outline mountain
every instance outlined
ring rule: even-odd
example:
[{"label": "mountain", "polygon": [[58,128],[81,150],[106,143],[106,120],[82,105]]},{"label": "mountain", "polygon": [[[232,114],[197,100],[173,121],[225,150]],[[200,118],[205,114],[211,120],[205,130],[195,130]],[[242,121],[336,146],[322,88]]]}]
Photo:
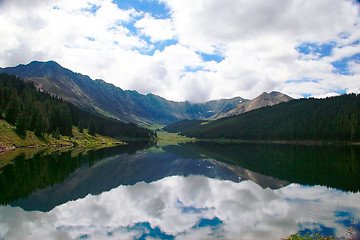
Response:
[{"label": "mountain", "polygon": [[87,128],[90,134],[98,133],[99,134],[119,138],[140,138],[147,139],[153,137],[154,133],[148,129],[140,127],[135,124],[121,121],[98,114],[94,114],[78,107],[71,103],[52,96],[36,88],[32,82],[26,82],[21,80],[15,76],[4,73],[0,73],[0,118],[4,117],[7,122],[16,126],[16,132],[21,136],[25,136],[27,130],[33,131],[37,136],[44,137],[44,134],[50,134],[56,138],[61,134],[63,136],[73,136],[72,130],[74,125],[80,128]]},{"label": "mountain", "polygon": [[226,117],[237,115],[267,106],[271,106],[284,102],[286,102],[294,99],[292,98],[279,92],[273,91],[274,92],[267,93],[265,92],[260,95],[254,99],[249,101],[242,102],[230,109],[225,110],[216,114],[209,118],[213,120],[214,120]]},{"label": "mountain", "polygon": [[293,100],[268,107],[261,108],[238,115],[207,122],[197,120],[187,121],[181,121],[165,127],[164,130],[177,133],[178,132],[189,137],[194,137],[202,139],[229,139],[252,140],[278,140],[299,141],[303,140],[332,141],[343,141],[356,142],[360,141],[360,94],[347,94],[339,96],[322,99],[313,99],[315,98]]},{"label": "mountain", "polygon": [[238,104],[247,100],[240,97],[229,99],[216,100],[203,103],[196,104],[188,102],[179,102],[169,101],[159,96],[152,94],[142,95],[135,91],[124,90],[102,80],[93,80],[89,77],[79,73],[75,73],[68,69],[64,68],[54,61],[42,62],[34,61],[26,65],[19,65],[15,67],[0,68],[0,72],[16,75],[26,81],[33,81],[36,87],[73,103],[89,111],[103,114],[118,119],[129,122],[142,123],[156,123],[167,124],[179,121],[185,119],[206,119],[222,111],[232,108]]}]

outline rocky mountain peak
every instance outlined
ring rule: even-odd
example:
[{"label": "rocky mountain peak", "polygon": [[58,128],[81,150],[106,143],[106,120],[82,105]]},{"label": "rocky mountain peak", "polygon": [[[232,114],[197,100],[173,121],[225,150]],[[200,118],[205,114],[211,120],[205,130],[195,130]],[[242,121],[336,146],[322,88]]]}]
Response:
[{"label": "rocky mountain peak", "polygon": [[269,92],[271,93],[264,92],[252,100],[240,103],[232,108],[226,111],[224,111],[218,114],[213,116],[211,119],[217,119],[241,114],[250,111],[257,109],[262,107],[275,105],[280,103],[289,101],[293,99],[287,95],[284,94],[276,91]]}]

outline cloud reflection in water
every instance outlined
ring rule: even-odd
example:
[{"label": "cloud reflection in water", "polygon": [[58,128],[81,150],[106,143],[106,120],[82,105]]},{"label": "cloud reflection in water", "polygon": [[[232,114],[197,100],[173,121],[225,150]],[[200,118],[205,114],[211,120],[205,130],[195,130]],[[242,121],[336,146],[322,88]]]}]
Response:
[{"label": "cloud reflection in water", "polygon": [[177,176],[169,177],[150,183],[140,182],[131,186],[121,186],[96,196],[89,195],[82,199],[65,203],[46,213],[38,212],[26,212],[21,209],[8,206],[0,207],[0,238],[9,239],[108,239],[205,239],[213,238],[232,239],[278,239],[305,229],[312,229],[318,231],[325,229],[339,236],[344,236],[347,229],[345,222],[350,219],[359,220],[360,206],[360,193],[348,193],[322,187],[306,187],[295,184],[276,190],[264,189],[252,181],[245,181],[238,183],[191,175],[187,177]]}]

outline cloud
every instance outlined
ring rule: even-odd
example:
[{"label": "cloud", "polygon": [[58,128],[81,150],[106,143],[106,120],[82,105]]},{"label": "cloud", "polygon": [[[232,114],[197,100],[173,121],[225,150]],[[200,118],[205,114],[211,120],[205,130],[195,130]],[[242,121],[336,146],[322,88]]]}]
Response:
[{"label": "cloud", "polygon": [[[323,0],[315,2],[306,3],[296,0],[291,1],[279,0],[268,2],[257,0],[250,2],[243,0],[239,1],[231,0],[227,0],[219,2],[214,0],[208,1],[201,0],[194,4],[189,0],[182,1],[170,0],[161,0],[169,6],[173,14],[174,23],[179,34],[181,42],[199,49],[208,48],[219,43],[228,43],[258,38],[270,35],[279,36],[291,40],[325,41],[335,36],[341,31],[349,31],[354,30],[353,22],[357,17],[357,10],[350,1],[338,1],[334,0],[328,1]],[[319,14],[326,11],[326,15]],[[204,47],[204,43],[209,46]]]},{"label": "cloud", "polygon": [[[189,90],[194,89],[194,91],[199,90],[190,85],[188,88],[183,87],[185,83],[184,77],[178,77],[187,75],[186,67],[197,67],[203,64],[201,57],[194,52],[183,46],[178,44],[165,47],[163,51],[157,50],[152,56],[142,55],[137,55],[136,61],[141,67],[141,71],[139,71],[138,67],[133,65],[133,61],[128,61],[124,67],[126,69],[132,69],[132,72],[128,72],[128,75],[137,80],[129,82],[128,83],[127,87],[131,89],[135,89],[144,94],[151,92],[156,93],[168,99],[184,99],[184,96],[187,96]],[[194,92],[194,95],[188,96],[194,100],[198,93]]]},{"label": "cloud", "polygon": [[[43,53],[42,58],[37,60],[46,60],[53,59],[58,61],[63,64],[67,65],[63,58],[71,56],[79,61],[84,57],[82,56],[74,55],[73,49],[93,50],[97,50],[100,55],[103,50],[118,48],[128,48],[139,47],[143,46],[143,42],[136,37],[131,36],[127,30],[120,24],[130,20],[135,13],[131,10],[123,10],[119,9],[109,1],[106,0],[102,1],[83,1],[77,1],[75,4],[70,1],[53,1],[46,6],[36,9],[30,8],[30,11],[20,10],[11,5],[5,3],[0,15],[6,23],[14,27],[6,27],[2,29],[7,36],[12,36],[6,42],[2,50],[6,57],[2,59],[3,64],[9,65],[19,63],[17,58],[14,61],[13,57],[19,51],[24,51],[23,62],[34,60],[39,53]],[[91,6],[98,6],[98,11],[90,12]],[[17,45],[9,43],[16,38]],[[7,12],[10,8],[11,12]]]},{"label": "cloud", "polygon": [[30,2],[25,0],[1,0],[0,3],[0,7],[3,8],[7,8],[7,10],[14,8],[17,9],[26,9],[28,10],[33,8],[37,8],[45,5],[45,6],[54,2],[53,0],[46,1],[46,2],[39,0],[35,0]]},{"label": "cloud", "polygon": [[[36,60],[44,61],[53,60],[74,71],[88,75],[93,78],[101,78],[124,89],[136,90],[144,94],[151,92],[172,100],[187,100],[201,102],[212,99],[239,96],[246,98],[253,98],[265,91],[279,90],[294,97],[300,97],[305,93],[315,96],[331,94],[340,90],[360,92],[360,83],[355,77],[347,76],[345,71],[338,71],[333,63],[360,53],[359,5],[349,0],[323,0],[306,2],[298,0],[276,0],[271,2],[236,0],[207,0],[191,1],[163,0],[146,2],[146,8],[137,8],[142,2],[136,2],[136,9],[129,7],[122,9],[111,0],[80,0],[75,2],[70,0],[32,1],[31,4],[22,0],[11,1],[3,0],[0,5],[0,16],[2,37],[0,41],[0,63],[2,67],[11,66]],[[318,79],[318,84],[312,84],[299,81],[288,84],[289,80]],[[342,67],[350,69],[357,73],[356,63],[349,61]],[[167,13],[159,18],[155,8],[160,6]],[[312,48],[309,54],[298,50],[300,46]],[[321,47],[325,47],[328,53],[323,54]],[[217,61],[206,58],[206,54]]]},{"label": "cloud", "polygon": [[[321,77],[324,81],[334,77],[331,61],[340,57],[339,51],[343,51],[349,47],[341,44],[349,44],[338,36],[340,32],[348,32],[351,39],[358,38],[358,8],[350,1],[321,1],[305,3],[301,1],[276,1],[269,3],[258,1],[249,2],[228,0],[220,2],[214,1],[198,1],[190,7],[190,1],[184,1],[164,0],[169,6],[172,11],[174,24],[179,38],[179,42],[195,50],[212,53],[219,48],[225,57],[225,61],[219,64],[219,68],[216,72],[217,78],[221,80],[223,84],[231,89],[233,94],[239,94],[244,97],[253,97],[262,92],[278,89],[296,97],[301,96],[301,92],[306,90],[302,84],[298,84],[296,88],[290,90],[285,82],[292,79],[313,78]],[[328,43],[332,41],[339,42],[334,49],[334,58],[307,62],[301,59],[301,54],[295,50],[298,45],[304,42]],[[319,92],[326,93],[339,86],[333,86],[325,83],[314,89],[314,93]],[[228,95],[229,90],[214,91],[213,95],[220,96]],[[347,50],[349,54],[359,52],[357,46]],[[359,89],[359,85],[354,81],[350,83]],[[220,85],[215,89],[222,89]]]},{"label": "cloud", "polygon": [[26,212],[20,208],[14,208],[2,206],[0,208],[0,235],[1,239],[30,239],[28,240],[37,239],[71,239],[68,233],[64,231],[57,231],[55,222],[53,222],[57,219],[45,213],[37,212]]},{"label": "cloud", "polygon": [[330,228],[339,236],[344,236],[348,228],[340,223],[349,219],[336,213],[350,211],[355,215],[360,213],[358,205],[359,193],[347,193],[323,187],[305,187],[293,184],[278,190],[264,189],[249,180],[238,183],[207,178],[202,176],[191,176],[187,177],[173,176],[151,183],[140,182],[132,186],[121,186],[96,196],[89,195],[84,198],[61,205],[46,213],[36,212],[26,212],[18,208],[4,206],[0,208],[0,228],[4,238],[9,239],[22,238],[21,235],[36,237],[57,238],[79,238],[83,236],[99,239],[104,239],[110,236],[117,238],[129,238],[160,234],[174,237],[178,239],[203,239],[216,236],[228,239],[236,239],[240,235],[245,239],[279,239],[306,228],[315,230],[323,226]]},{"label": "cloud", "polygon": [[144,17],[135,23],[135,27],[144,35],[150,37],[151,41],[151,42],[155,42],[169,40],[173,39],[174,35],[174,28],[171,19],[157,19],[153,17],[148,13],[146,13]]}]

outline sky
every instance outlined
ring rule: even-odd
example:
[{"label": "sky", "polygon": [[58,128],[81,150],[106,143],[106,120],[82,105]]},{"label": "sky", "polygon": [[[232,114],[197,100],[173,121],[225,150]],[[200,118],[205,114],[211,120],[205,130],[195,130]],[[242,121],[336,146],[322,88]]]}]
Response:
[{"label": "sky", "polygon": [[0,0],[0,67],[10,67],[35,61],[45,61],[54,60],[64,67],[96,79],[101,79],[125,90],[135,90],[142,94],[154,93],[169,100],[180,101],[203,102],[214,99],[240,97],[251,99],[264,92],[279,91],[295,98],[306,97],[324,97],[353,92],[360,93],[360,4],[354,0],[274,0],[270,1],[256,0],[100,0]]}]

